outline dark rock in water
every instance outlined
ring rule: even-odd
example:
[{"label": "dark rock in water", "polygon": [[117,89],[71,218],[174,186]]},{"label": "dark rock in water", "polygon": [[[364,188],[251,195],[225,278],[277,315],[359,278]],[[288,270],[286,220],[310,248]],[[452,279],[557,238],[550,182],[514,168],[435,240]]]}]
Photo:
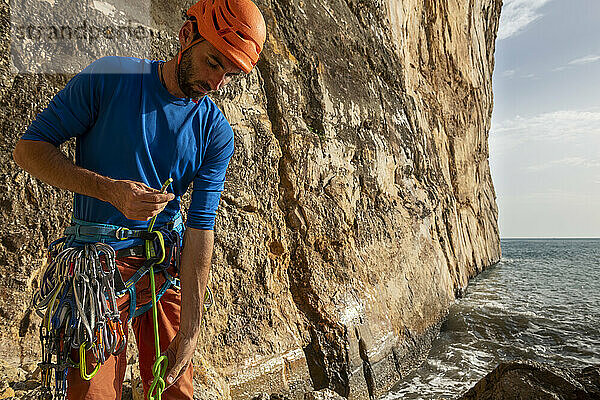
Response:
[{"label": "dark rock in water", "polygon": [[587,367],[581,370],[576,370],[554,367],[532,361],[514,361],[500,364],[491,372],[482,379],[458,400],[510,400],[515,399],[555,400],[559,399],[570,400],[600,400],[600,366]]}]

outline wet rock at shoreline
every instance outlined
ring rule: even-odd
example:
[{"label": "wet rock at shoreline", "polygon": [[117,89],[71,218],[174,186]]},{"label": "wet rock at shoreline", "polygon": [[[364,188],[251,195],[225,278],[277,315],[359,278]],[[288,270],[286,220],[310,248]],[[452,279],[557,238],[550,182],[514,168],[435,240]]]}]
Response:
[{"label": "wet rock at shoreline", "polygon": [[501,400],[520,399],[553,400],[557,399],[590,400],[600,400],[600,366],[587,367],[580,370],[575,370],[550,366],[533,361],[515,361],[500,364],[491,372],[483,378],[472,388],[457,400]]}]

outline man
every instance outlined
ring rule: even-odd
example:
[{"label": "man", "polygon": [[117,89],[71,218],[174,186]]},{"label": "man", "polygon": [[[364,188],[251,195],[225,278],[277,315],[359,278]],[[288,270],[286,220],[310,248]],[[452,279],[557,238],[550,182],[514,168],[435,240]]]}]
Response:
[{"label": "man", "polygon": [[[184,231],[176,222],[179,216],[180,198],[193,180],[192,203],[188,212],[179,269],[181,290],[168,289],[157,304],[161,345],[168,358],[165,399],[193,399],[191,360],[195,350],[202,314],[202,307],[212,255],[214,219],[225,177],[225,172],[233,151],[233,133],[229,124],[215,105],[206,95],[223,87],[234,77],[251,71],[257,61],[266,36],[265,22],[258,8],[249,0],[201,0],[188,10],[189,19],[179,31],[180,50],[177,57],[165,62],[116,57],[107,57],[94,62],[73,78],[31,125],[15,147],[14,159],[23,168],[46,183],[75,193],[73,221],[77,231],[83,226],[115,226],[143,231],[153,216],[157,216],[156,226],[172,224],[174,230]],[[68,378],[68,398],[104,399],[120,398],[126,363],[125,353],[109,358],[90,381],[81,380],[77,370],[70,368]],[[146,395],[153,376],[154,346],[151,313],[147,312],[132,320],[140,357],[140,369]],[[129,279],[144,260],[140,257],[130,256],[118,257],[117,264],[124,280]],[[71,163],[56,147],[71,137],[77,137],[76,164]],[[121,252],[140,243],[140,239],[118,240],[113,237],[102,239]],[[146,303],[150,297],[147,276],[137,282],[137,304]],[[125,295],[119,302],[122,322],[130,317],[130,299]],[[158,189],[168,177],[174,178],[171,193],[161,193]]]}]

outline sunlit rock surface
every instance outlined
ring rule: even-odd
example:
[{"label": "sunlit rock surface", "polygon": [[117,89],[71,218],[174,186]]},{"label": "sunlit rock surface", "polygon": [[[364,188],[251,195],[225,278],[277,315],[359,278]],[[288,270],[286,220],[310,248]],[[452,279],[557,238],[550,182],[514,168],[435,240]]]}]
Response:
[{"label": "sunlit rock surface", "polygon": [[[293,399],[303,399],[305,392],[328,388],[350,399],[367,399],[370,393],[381,394],[425,356],[437,327],[455,297],[478,272],[500,259],[495,196],[489,170],[487,142],[491,116],[494,44],[501,5],[500,0],[422,2],[364,0],[258,1],[267,21],[268,39],[256,70],[215,98],[235,131],[236,148],[217,219],[215,255],[210,284],[217,302],[206,316],[195,361],[198,396],[204,399],[250,399],[261,393],[279,393]],[[2,3],[0,89],[3,158],[0,245],[0,355],[21,372],[11,382],[33,379],[35,371],[27,372],[39,357],[38,319],[27,311],[32,290],[37,287],[46,245],[59,236],[69,220],[71,196],[31,178],[11,161],[12,148],[31,120],[66,83],[71,75],[18,72],[11,61],[8,4]],[[144,39],[144,55],[137,46],[111,47],[111,41],[100,41],[92,45],[94,57],[109,54],[134,55],[165,59],[177,51],[176,34],[181,23],[180,13],[189,3],[161,0],[149,1],[140,22],[160,33]],[[140,10],[121,0],[94,1],[87,18],[118,23]],[[37,11],[53,6],[53,1],[32,1],[30,6]],[[134,398],[139,398],[135,370],[130,379]],[[21,54],[20,63],[37,62]]]}]

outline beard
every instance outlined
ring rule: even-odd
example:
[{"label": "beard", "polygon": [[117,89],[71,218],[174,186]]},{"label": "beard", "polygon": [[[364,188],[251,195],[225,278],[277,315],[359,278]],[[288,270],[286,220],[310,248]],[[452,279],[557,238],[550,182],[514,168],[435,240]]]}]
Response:
[{"label": "beard", "polygon": [[[178,82],[180,88],[186,97],[196,100],[198,100],[203,97],[211,91],[210,86],[206,82],[199,80],[193,80],[192,73],[193,75],[192,59],[189,51],[183,53],[179,67]],[[204,91],[201,91],[197,88],[200,88]]]}]

